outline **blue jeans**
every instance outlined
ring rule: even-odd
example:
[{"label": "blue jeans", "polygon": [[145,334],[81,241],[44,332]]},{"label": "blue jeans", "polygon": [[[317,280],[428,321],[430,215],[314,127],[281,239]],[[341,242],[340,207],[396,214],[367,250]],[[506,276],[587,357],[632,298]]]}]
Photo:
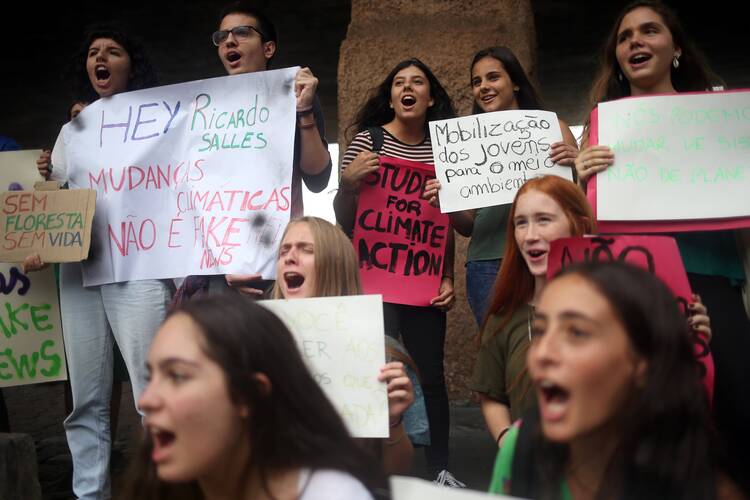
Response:
[{"label": "blue jeans", "polygon": [[134,281],[83,288],[80,262],[61,265],[60,297],[63,331],[73,403],[72,413],[63,422],[73,461],[73,491],[79,499],[107,499],[111,498],[109,472],[111,445],[109,407],[113,375],[113,341],[117,342],[130,375],[133,393],[136,402],[145,387],[145,363],[152,338],[164,318],[170,297],[170,288],[166,282],[155,280]]},{"label": "blue jeans", "polygon": [[491,295],[500,265],[501,259],[481,261],[469,261],[466,265],[466,276],[467,298],[471,309],[476,319],[477,325],[481,326],[490,303]]}]

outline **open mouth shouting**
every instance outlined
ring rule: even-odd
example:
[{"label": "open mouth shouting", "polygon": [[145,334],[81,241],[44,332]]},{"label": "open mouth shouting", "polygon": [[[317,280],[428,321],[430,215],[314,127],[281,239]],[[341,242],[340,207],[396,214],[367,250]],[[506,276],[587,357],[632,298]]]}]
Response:
[{"label": "open mouth shouting", "polygon": [[400,101],[403,108],[407,110],[409,110],[413,108],[417,103],[417,99],[412,95],[407,94],[403,96],[402,96]]},{"label": "open mouth shouting", "polygon": [[286,296],[293,295],[300,292],[305,282],[305,276],[297,272],[290,271],[283,274],[283,278],[286,290]]},{"label": "open mouth shouting", "polygon": [[569,391],[564,387],[548,379],[540,379],[536,384],[539,404],[541,415],[544,421],[552,423],[561,421],[565,416],[568,408],[568,404],[570,397]]},{"label": "open mouth shouting", "polygon": [[164,461],[168,458],[176,439],[176,435],[170,431],[153,426],[149,426],[149,431],[152,438],[153,445],[151,459],[157,464]]},{"label": "open mouth shouting", "polygon": [[242,55],[239,51],[235,50],[230,50],[225,53],[224,58],[228,67],[234,69],[238,68],[241,63]]}]

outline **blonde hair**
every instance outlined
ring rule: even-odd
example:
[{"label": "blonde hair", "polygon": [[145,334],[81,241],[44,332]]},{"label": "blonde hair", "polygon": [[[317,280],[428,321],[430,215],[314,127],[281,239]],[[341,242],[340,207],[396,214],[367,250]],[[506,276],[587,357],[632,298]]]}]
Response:
[{"label": "blonde hair", "polygon": [[[314,254],[315,260],[314,264],[316,287],[314,293],[315,297],[358,295],[362,293],[357,260],[352,243],[340,228],[321,218],[309,216],[292,219],[287,226],[282,236],[282,242],[292,224],[307,223],[313,238]],[[277,277],[277,282],[274,286],[272,293],[274,299],[284,299]]]}]

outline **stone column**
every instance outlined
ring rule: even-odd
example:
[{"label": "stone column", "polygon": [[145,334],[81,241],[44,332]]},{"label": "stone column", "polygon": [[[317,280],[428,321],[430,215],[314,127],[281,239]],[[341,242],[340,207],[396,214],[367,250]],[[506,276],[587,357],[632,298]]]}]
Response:
[{"label": "stone column", "polygon": [[[374,0],[353,0],[351,18],[346,38],[341,45],[338,72],[339,143],[343,151],[346,146],[345,132],[356,112],[368,96],[368,91],[381,82],[396,63],[406,58],[417,57],[430,67],[451,96],[460,115],[469,114],[472,106],[469,65],[475,52],[489,46],[504,45],[512,49],[533,79],[535,64],[536,39],[531,0],[393,0],[386,2]],[[466,301],[464,265],[468,240],[458,235],[456,261],[456,305],[449,315],[446,355],[446,371],[450,397],[454,400],[468,400],[472,396],[467,387],[477,348],[475,321]]]}]

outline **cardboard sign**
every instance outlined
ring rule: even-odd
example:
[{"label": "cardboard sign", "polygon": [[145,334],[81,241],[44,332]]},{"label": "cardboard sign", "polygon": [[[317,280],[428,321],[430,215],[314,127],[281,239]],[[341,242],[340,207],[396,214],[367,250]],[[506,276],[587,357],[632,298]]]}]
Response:
[{"label": "cardboard sign", "polygon": [[338,409],[353,437],[385,437],[389,435],[387,386],[376,379],[385,362],[385,348],[382,297],[375,295],[284,300],[271,300],[257,302],[281,318],[295,337],[303,358],[333,405]]},{"label": "cardboard sign", "polygon": [[53,175],[64,176],[71,188],[96,189],[97,195],[91,258],[84,262],[84,286],[132,280],[171,278],[195,274],[260,273],[266,278],[273,278],[278,241],[289,219],[295,130],[294,76],[298,68],[286,69],[222,77],[118,94],[92,103],[63,128],[52,155]]},{"label": "cardboard sign", "polygon": [[[584,262],[624,262],[644,268],[662,280],[675,295],[678,305],[683,314],[688,315],[688,305],[692,300],[692,293],[684,266],[675,239],[667,236],[602,236],[598,237],[581,237],[563,238],[551,242],[547,275],[549,280],[561,270],[575,263]],[[703,381],[710,400],[712,400],[714,381],[714,364],[708,343],[704,335],[694,334],[693,339],[696,356],[703,367]]]},{"label": "cardboard sign", "polygon": [[369,294],[382,294],[385,302],[429,307],[431,299],[438,295],[442,275],[449,224],[448,218],[422,198],[425,182],[435,177],[432,167],[425,164],[380,156],[380,168],[364,180],[360,189],[357,213],[354,226],[353,243],[359,259],[360,274],[364,291]]},{"label": "cardboard sign", "polygon": [[51,268],[33,274],[33,280],[21,272],[18,267],[7,264],[0,264],[0,387],[4,387],[60,380],[66,380],[67,374],[57,292],[54,275]]},{"label": "cardboard sign", "polygon": [[630,98],[600,104],[591,117],[590,144],[604,143],[614,149],[616,163],[589,183],[589,198],[600,222],[600,230],[607,232],[666,232],[730,229],[750,226],[750,201],[746,195],[750,184],[750,91],[730,91],[726,92],[694,93]]},{"label": "cardboard sign", "polygon": [[521,500],[517,498],[499,494],[491,494],[467,489],[451,488],[436,485],[431,481],[427,481],[413,477],[401,476],[391,476],[389,479],[390,483],[392,500],[484,500],[497,499]]},{"label": "cardboard sign", "polygon": [[87,259],[90,243],[92,222],[94,214],[96,191],[79,189],[74,190],[40,191],[11,191],[0,194],[0,262],[22,262],[25,257],[33,253],[38,253],[44,262],[75,262]]},{"label": "cardboard sign", "polygon": [[572,181],[572,169],[554,164],[549,157],[550,145],[563,140],[556,113],[537,110],[513,110],[486,113],[446,120],[432,121],[429,125],[437,180],[441,181],[440,200],[441,210],[446,213],[462,210],[512,203],[518,189],[529,179],[545,175],[557,175]]}]

